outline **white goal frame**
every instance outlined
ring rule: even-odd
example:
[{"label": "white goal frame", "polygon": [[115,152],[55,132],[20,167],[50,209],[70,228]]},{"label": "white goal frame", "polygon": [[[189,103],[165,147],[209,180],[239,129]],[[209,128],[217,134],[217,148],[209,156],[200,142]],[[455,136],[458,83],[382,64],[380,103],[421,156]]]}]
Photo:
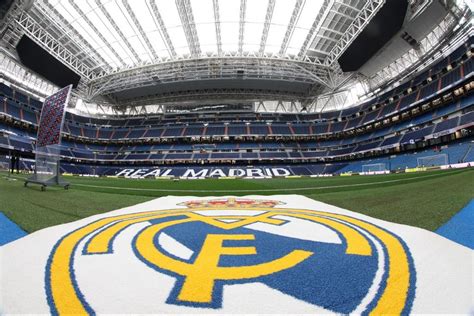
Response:
[{"label": "white goal frame", "polygon": [[370,164],[362,165],[362,173],[381,172],[387,171],[387,167],[386,163],[373,163],[375,164]]},{"label": "white goal frame", "polygon": [[432,156],[417,157],[417,167],[432,167],[437,166],[448,165],[449,163],[449,159],[448,154],[444,153],[443,154],[431,155]]},{"label": "white goal frame", "polygon": [[9,162],[1,161],[0,162],[0,170],[9,170],[10,168],[10,164]]}]

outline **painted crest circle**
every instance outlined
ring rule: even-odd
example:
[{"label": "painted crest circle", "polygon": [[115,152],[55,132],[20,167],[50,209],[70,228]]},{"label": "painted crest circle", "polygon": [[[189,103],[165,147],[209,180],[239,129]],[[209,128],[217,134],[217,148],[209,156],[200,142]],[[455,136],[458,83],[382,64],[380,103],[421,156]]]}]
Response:
[{"label": "painted crest circle", "polygon": [[[238,297],[230,298],[224,294],[228,286],[236,286],[240,284],[259,283],[307,304],[337,313],[358,313],[397,314],[410,312],[414,296],[416,276],[412,257],[405,243],[395,234],[371,223],[350,216],[314,210],[287,208],[277,200],[223,199],[190,201],[180,204],[181,208],[133,213],[103,218],[79,228],[62,237],[53,248],[46,266],[45,277],[46,291],[49,307],[53,314],[97,313],[94,304],[89,300],[87,289],[81,283],[81,278],[76,275],[81,256],[96,256],[98,260],[108,257],[126,270],[126,264],[116,255],[117,237],[133,227],[139,227],[127,244],[130,256],[139,261],[143,269],[151,269],[156,273],[167,275],[175,280],[173,288],[166,293],[163,305],[167,304],[197,308],[220,309],[231,299],[238,301]],[[265,300],[264,293],[251,293],[258,299]]]}]

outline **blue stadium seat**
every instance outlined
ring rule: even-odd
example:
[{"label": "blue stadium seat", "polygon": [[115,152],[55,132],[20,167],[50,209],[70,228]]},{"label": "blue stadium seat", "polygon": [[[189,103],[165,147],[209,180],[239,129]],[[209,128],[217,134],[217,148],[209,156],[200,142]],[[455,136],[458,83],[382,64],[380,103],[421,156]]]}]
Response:
[{"label": "blue stadium seat", "polygon": [[474,72],[474,64],[473,57],[471,57],[471,58],[464,62],[463,66],[464,70],[464,72],[465,76]]},{"label": "blue stadium seat", "polygon": [[463,45],[462,45],[459,47],[454,51],[450,54],[450,58],[452,62],[453,61],[460,59],[466,52],[467,51],[465,46]]},{"label": "blue stadium seat", "polygon": [[269,143],[261,143],[260,146],[261,148],[268,149],[276,149],[284,147],[284,144],[280,143],[276,143],[273,142]]},{"label": "blue stadium seat", "polygon": [[0,93],[4,95],[9,97],[13,97],[13,89],[12,89],[8,86],[2,83],[0,83]]},{"label": "blue stadium seat", "polygon": [[452,84],[461,79],[461,76],[460,67],[456,67],[456,68],[450,71],[441,78],[442,82],[442,88],[444,88]]},{"label": "blue stadium seat", "polygon": [[326,151],[306,151],[301,153],[304,158],[317,158],[327,156],[328,152]]},{"label": "blue stadium seat", "polygon": [[163,135],[161,136],[166,137],[172,137],[181,136],[181,135],[183,132],[183,128],[181,127],[167,127]]},{"label": "blue stadium seat", "polygon": [[84,137],[86,137],[92,139],[96,138],[97,133],[97,129],[87,128],[83,128]]},{"label": "blue stadium seat", "polygon": [[425,71],[419,75],[415,77],[415,79],[413,81],[413,85],[416,86],[417,86],[428,78],[430,71],[431,70],[427,70]]},{"label": "blue stadium seat", "polygon": [[267,125],[250,125],[250,135],[267,135],[269,134],[269,130]]},{"label": "blue stadium seat", "polygon": [[346,147],[348,148],[344,148],[333,150],[332,150],[327,154],[330,156],[335,156],[346,155],[353,152],[355,149],[355,147]]},{"label": "blue stadium seat", "polygon": [[409,80],[404,83],[400,85],[394,89],[394,95],[399,95],[405,92],[408,88],[412,86],[412,80]]},{"label": "blue stadium seat", "polygon": [[95,159],[95,155],[93,153],[89,152],[74,150],[72,151],[73,157],[83,159],[91,159],[91,160]]},{"label": "blue stadium seat", "polygon": [[121,139],[125,138],[125,137],[129,132],[129,130],[127,129],[115,129],[113,135],[112,134],[111,139]]},{"label": "blue stadium seat", "polygon": [[165,159],[170,160],[190,160],[192,155],[192,153],[168,153],[167,155],[166,153]]},{"label": "blue stadium seat", "polygon": [[151,155],[148,153],[132,153],[127,156],[126,159],[131,160],[146,160]]},{"label": "blue stadium seat", "polygon": [[70,125],[68,125],[68,129],[69,129],[71,135],[77,136],[81,136],[82,135],[81,132],[80,128],[76,126]]},{"label": "blue stadium seat", "polygon": [[439,84],[438,80],[435,80],[433,81],[421,89],[419,100],[424,99],[431,96],[437,92],[438,90],[438,84]]},{"label": "blue stadium seat", "polygon": [[426,136],[432,133],[434,126],[429,126],[415,131],[409,132],[403,135],[402,139],[400,141],[401,144],[408,143],[412,141],[415,141],[423,139]]},{"label": "blue stadium seat", "polygon": [[400,140],[402,137],[401,135],[397,135],[395,136],[389,137],[383,140],[383,141],[380,145],[380,147],[388,146],[396,144],[398,144]]},{"label": "blue stadium seat", "polygon": [[110,139],[111,135],[112,137],[113,130],[109,129],[105,129],[101,128],[99,129],[98,138],[101,139]]},{"label": "blue stadium seat", "polygon": [[247,135],[247,126],[245,125],[232,125],[232,124],[228,126],[228,135],[231,136],[238,136]]},{"label": "blue stadium seat", "polygon": [[374,141],[376,142],[365,143],[367,144],[362,144],[358,145],[355,151],[360,152],[376,149],[376,148],[380,147],[381,141]]},{"label": "blue stadium seat", "polygon": [[15,91],[15,93],[14,98],[20,102],[24,104],[28,104],[28,98],[27,96],[23,94],[18,91]]},{"label": "blue stadium seat", "polygon": [[295,135],[309,135],[311,134],[310,129],[308,124],[297,124],[299,125],[293,124],[292,126]]},{"label": "blue stadium seat", "polygon": [[132,129],[130,133],[127,136],[128,139],[135,139],[142,138],[143,134],[144,136],[145,130],[143,129]]},{"label": "blue stadium seat", "polygon": [[362,125],[370,122],[376,119],[379,113],[379,110],[375,110],[375,111],[370,112],[365,115],[363,119],[360,123]]},{"label": "blue stadium seat", "polygon": [[238,144],[232,143],[219,143],[217,144],[216,145],[216,149],[221,150],[231,150],[236,149],[238,148]]},{"label": "blue stadium seat", "polygon": [[441,122],[437,124],[434,130],[434,133],[436,133],[454,128],[458,126],[458,124],[460,117],[455,117]]},{"label": "blue stadium seat", "polygon": [[182,136],[202,136],[204,129],[205,128],[201,126],[199,127],[192,126],[188,126],[184,132],[184,135]]},{"label": "blue stadium seat", "polygon": [[457,109],[458,111],[458,102],[454,102],[437,109],[436,112],[435,116],[438,117],[446,115],[455,112]]},{"label": "blue stadium seat", "polygon": [[154,160],[163,160],[165,155],[163,154],[159,154],[158,153],[150,155],[149,159]]},{"label": "blue stadium seat", "polygon": [[260,152],[260,157],[263,159],[277,159],[275,158],[284,159],[282,158],[286,159],[290,156],[288,156],[288,153],[284,152]]},{"label": "blue stadium seat", "polygon": [[469,124],[474,124],[474,111],[472,111],[463,115],[462,116],[460,120],[460,124],[461,126]]},{"label": "blue stadium seat", "polygon": [[24,120],[36,125],[37,124],[37,120],[36,115],[35,113],[28,110],[23,109],[23,118]]},{"label": "blue stadium seat", "polygon": [[272,124],[271,126],[272,134],[277,135],[292,135],[291,131],[288,125],[284,124]]},{"label": "blue stadium seat", "polygon": [[23,138],[16,137],[12,136],[9,137],[9,142],[11,146],[18,150],[32,152],[33,150],[33,146],[30,140]]},{"label": "blue stadium seat", "polygon": [[348,121],[347,125],[345,126],[345,130],[349,130],[358,126],[359,126],[361,121],[362,121],[363,117],[364,116],[360,116],[360,117],[355,118]]},{"label": "blue stadium seat", "polygon": [[328,133],[329,124],[327,123],[318,123],[314,125],[313,126],[313,134],[323,134]]},{"label": "blue stadium seat", "polygon": [[288,154],[290,158],[294,158],[299,159],[303,157],[301,153],[302,152],[289,152]]},{"label": "blue stadium seat", "polygon": [[191,144],[174,144],[173,146],[172,144],[170,150],[177,151],[191,151],[193,149]]},{"label": "blue stadium seat", "polygon": [[7,100],[7,105],[6,103],[7,110],[7,114],[8,114],[15,118],[19,120],[21,119],[20,109],[18,104],[16,102],[9,100]]},{"label": "blue stadium seat", "polygon": [[360,111],[360,106],[354,106],[356,107],[351,107],[347,109],[342,110],[341,117],[347,117],[351,116]]},{"label": "blue stadium seat", "polygon": [[252,152],[248,152],[246,153],[241,153],[242,160],[243,159],[258,159],[258,153]]},{"label": "blue stadium seat", "polygon": [[[412,119],[409,123],[414,126],[420,125],[424,123],[426,123],[432,120],[433,118],[433,112],[428,112],[430,113],[426,113]],[[403,128],[403,126],[400,127]]]},{"label": "blue stadium seat", "polygon": [[238,159],[240,158],[240,154],[238,153],[211,153],[210,158],[213,159]]},{"label": "blue stadium seat", "polygon": [[340,122],[332,123],[330,127],[330,132],[335,133],[337,132],[341,132],[346,124],[347,124],[347,121],[342,121]]},{"label": "blue stadium seat", "polygon": [[30,105],[31,106],[38,109],[41,109],[43,104],[41,101],[34,99],[31,98],[29,103]]},{"label": "blue stadium seat", "polygon": [[256,149],[260,148],[260,143],[240,143],[238,147],[240,149]]},{"label": "blue stadium seat", "polygon": [[448,57],[445,57],[440,61],[435,64],[432,68],[432,72],[434,73],[438,73],[447,67],[449,63]]},{"label": "blue stadium seat", "polygon": [[143,138],[157,138],[161,136],[164,130],[165,129],[148,129],[143,136]]},{"label": "blue stadium seat", "polygon": [[398,102],[391,102],[391,103],[384,106],[378,116],[378,118],[382,118],[386,116],[395,112],[396,108],[397,108]]},{"label": "blue stadium seat", "polygon": [[225,136],[225,127],[223,126],[208,126],[205,133],[206,136]]},{"label": "blue stadium seat", "polygon": [[405,96],[402,98],[398,107],[399,110],[401,110],[405,109],[409,107],[416,101],[418,94],[418,92],[414,92],[410,94]]},{"label": "blue stadium seat", "polygon": [[208,153],[194,153],[192,157],[192,159],[196,159],[203,160],[208,159],[210,154]]}]

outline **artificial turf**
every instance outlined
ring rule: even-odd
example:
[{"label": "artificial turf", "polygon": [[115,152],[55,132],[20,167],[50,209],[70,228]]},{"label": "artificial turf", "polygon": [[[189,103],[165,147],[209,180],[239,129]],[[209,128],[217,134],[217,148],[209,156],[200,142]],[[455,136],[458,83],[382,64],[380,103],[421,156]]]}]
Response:
[{"label": "artificial turf", "polygon": [[378,218],[390,221],[419,227],[434,231],[446,222],[474,197],[474,169],[466,169],[385,175],[318,178],[274,179],[250,180],[244,179],[222,180],[214,179],[173,181],[172,180],[68,177],[72,188],[68,191],[58,187],[49,187],[44,193],[34,184],[24,189],[21,175],[9,180],[2,174],[0,181],[0,211],[29,233],[46,227],[76,220],[96,214],[136,204],[157,197],[169,195],[189,195],[200,196],[223,195],[238,195],[302,194],[310,198]]}]

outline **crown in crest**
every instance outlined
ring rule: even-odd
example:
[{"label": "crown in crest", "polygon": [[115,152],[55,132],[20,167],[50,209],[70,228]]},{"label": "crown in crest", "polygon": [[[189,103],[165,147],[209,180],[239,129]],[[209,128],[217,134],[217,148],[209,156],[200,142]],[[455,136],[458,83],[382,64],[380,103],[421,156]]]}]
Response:
[{"label": "crown in crest", "polygon": [[199,200],[188,201],[178,204],[190,208],[210,208],[214,207],[237,208],[256,208],[261,207],[266,208],[273,207],[277,205],[281,205],[285,203],[279,201],[271,200],[243,199],[237,198],[227,198],[225,199]]}]

